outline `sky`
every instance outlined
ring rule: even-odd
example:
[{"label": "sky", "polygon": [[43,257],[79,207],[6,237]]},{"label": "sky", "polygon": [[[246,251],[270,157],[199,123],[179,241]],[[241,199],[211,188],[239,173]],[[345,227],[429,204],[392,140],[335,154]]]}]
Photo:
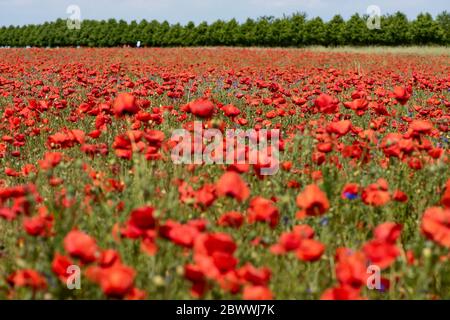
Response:
[{"label": "sky", "polygon": [[291,0],[0,0],[0,25],[19,25],[41,23],[47,21],[53,21],[59,18],[67,19],[71,16],[66,9],[71,5],[77,5],[80,9],[81,19],[106,19],[110,18],[123,19],[127,21],[145,19],[150,20],[155,19],[161,21],[167,20],[171,23],[180,23],[185,24],[190,21],[197,23],[204,21],[211,22],[218,19],[227,20],[235,18],[239,21],[244,21],[247,17],[256,18],[262,16],[280,16],[297,12],[305,12],[309,18],[319,16],[325,20],[329,20],[334,14],[340,14],[346,19],[354,13],[366,14],[368,5],[376,5],[380,8],[381,14],[392,13],[399,11],[403,12],[411,19],[415,18],[420,12],[430,12],[433,16],[445,10],[450,11],[450,0],[444,0]]}]

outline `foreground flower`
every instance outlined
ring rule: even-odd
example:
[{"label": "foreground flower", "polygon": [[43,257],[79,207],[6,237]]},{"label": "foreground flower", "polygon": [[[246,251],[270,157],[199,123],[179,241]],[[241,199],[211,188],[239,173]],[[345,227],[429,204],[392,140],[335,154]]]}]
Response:
[{"label": "foreground flower", "polygon": [[386,222],[384,223],[379,225],[375,228],[374,233],[374,238],[380,241],[384,241],[388,243],[395,243],[400,236],[402,229],[402,225],[394,222]]},{"label": "foreground flower", "polygon": [[388,190],[388,182],[384,179],[378,179],[376,183],[371,184],[365,188],[362,194],[362,199],[365,204],[370,205],[375,207],[382,206],[386,204],[390,201],[391,197]]},{"label": "foreground flower", "polygon": [[200,98],[188,104],[188,108],[191,113],[199,117],[204,118],[208,118],[212,116],[214,112],[214,105],[212,102],[205,98]]},{"label": "foreground flower", "polygon": [[297,250],[300,246],[303,239],[313,239],[315,231],[308,225],[298,225],[293,228],[292,232],[286,232],[282,233],[277,243],[270,247],[270,251],[273,253],[278,255]]},{"label": "foreground flower", "polygon": [[313,262],[319,260],[325,250],[325,246],[320,242],[316,240],[312,239],[302,239],[296,252],[296,254],[299,260]]},{"label": "foreground flower", "polygon": [[122,298],[131,291],[133,287],[135,275],[135,271],[131,268],[123,265],[119,265],[109,268],[108,268],[101,272],[100,279],[100,285],[105,295],[112,297]]},{"label": "foreground flower", "polygon": [[147,206],[143,206],[145,207],[138,208],[131,211],[129,220],[127,222],[126,227],[122,231],[122,235],[129,238],[137,238],[145,235],[147,231],[155,228],[156,224],[156,220],[154,217],[154,208]]},{"label": "foreground flower", "polygon": [[316,185],[312,184],[307,186],[304,191],[299,194],[296,199],[297,206],[302,210],[296,214],[298,218],[303,218],[307,216],[319,216],[324,214],[330,207],[328,199],[325,193]]},{"label": "foreground flower", "polygon": [[421,229],[422,233],[429,239],[445,247],[450,248],[450,209],[446,209],[438,207],[427,208],[422,218]]},{"label": "foreground flower", "polygon": [[70,275],[69,271],[69,267],[74,264],[72,260],[69,258],[58,253],[56,253],[53,259],[52,264],[52,270],[64,284],[67,280]]},{"label": "foreground flower", "polygon": [[367,263],[365,255],[361,252],[358,251],[356,252],[346,248],[338,248],[336,255],[336,264],[335,269],[336,273],[336,277],[340,284],[345,287],[349,286],[356,289],[366,285],[367,280],[368,276],[367,271]]},{"label": "foreground flower", "polygon": [[34,290],[44,289],[47,287],[47,283],[44,277],[38,272],[32,269],[22,269],[24,270],[19,270],[12,273],[7,279],[8,283],[13,286],[18,287],[28,287]]},{"label": "foreground flower", "polygon": [[395,98],[401,105],[405,105],[406,103],[409,99],[411,95],[405,88],[401,87],[395,87],[393,93],[393,94]]},{"label": "foreground flower", "polygon": [[318,108],[320,112],[327,114],[335,113],[338,108],[338,104],[339,102],[337,99],[330,96],[326,94],[320,94],[314,102],[314,105]]},{"label": "foreground flower", "polygon": [[279,210],[271,200],[263,198],[258,196],[254,198],[250,201],[250,205],[248,211],[249,215],[248,217],[249,223],[262,222],[268,223],[273,229],[278,223],[279,219]]},{"label": "foreground flower", "polygon": [[24,219],[23,223],[25,231],[32,236],[37,236],[46,237],[52,235],[52,228],[54,220],[53,216],[42,210],[39,215],[29,218]]},{"label": "foreground flower", "polygon": [[273,297],[271,292],[269,288],[262,286],[247,286],[244,288],[243,295],[243,299],[246,300],[272,300]]},{"label": "foreground flower", "polygon": [[445,191],[442,197],[441,201],[442,205],[448,208],[450,208],[450,179],[449,179],[446,184]]},{"label": "foreground flower", "polygon": [[224,213],[219,219],[217,223],[218,225],[223,226],[237,228],[241,227],[244,221],[244,217],[241,213],[234,211],[229,211],[231,212]]},{"label": "foreground flower", "polygon": [[400,251],[395,244],[380,240],[375,239],[366,243],[363,247],[363,251],[367,257],[371,264],[377,265],[379,268],[384,269],[390,266],[396,259],[400,255]]},{"label": "foreground flower", "polygon": [[322,300],[359,300],[363,299],[360,295],[360,291],[359,289],[355,289],[349,286],[339,286],[337,287],[328,289],[322,294],[321,299]]},{"label": "foreground flower", "polygon": [[218,196],[229,196],[234,198],[239,201],[245,201],[249,197],[250,193],[248,186],[238,173],[231,171],[226,171],[216,183],[216,191]]},{"label": "foreground flower", "polygon": [[98,260],[96,265],[92,265],[85,270],[86,277],[91,281],[99,285],[106,296],[119,299],[132,299],[132,300],[145,298],[146,293],[134,287],[134,283],[136,272],[133,268],[123,264],[118,252],[111,249],[109,249],[102,252]]},{"label": "foreground flower", "polygon": [[359,193],[360,189],[359,185],[355,183],[349,183],[344,186],[344,187],[341,194],[341,198],[344,199],[353,200],[359,197]]},{"label": "foreground flower", "polygon": [[122,93],[118,95],[114,101],[113,106],[113,111],[115,115],[119,117],[126,114],[133,114],[138,113],[139,109],[137,105],[135,97],[132,94],[128,93]]},{"label": "foreground flower", "polygon": [[158,248],[155,242],[157,234],[156,230],[157,222],[154,216],[154,208],[149,206],[142,206],[144,207],[137,208],[131,211],[130,216],[127,222],[125,227],[120,230],[122,236],[127,238],[134,239],[141,238],[141,249],[149,255],[153,255],[156,254]]},{"label": "foreground flower", "polygon": [[409,127],[414,133],[423,134],[428,133],[433,130],[433,125],[431,121],[427,120],[414,120],[410,123]]},{"label": "foreground flower", "polygon": [[83,232],[78,230],[73,230],[68,233],[64,239],[64,248],[72,257],[79,258],[82,262],[87,263],[95,261],[98,253],[98,250],[95,239]]}]

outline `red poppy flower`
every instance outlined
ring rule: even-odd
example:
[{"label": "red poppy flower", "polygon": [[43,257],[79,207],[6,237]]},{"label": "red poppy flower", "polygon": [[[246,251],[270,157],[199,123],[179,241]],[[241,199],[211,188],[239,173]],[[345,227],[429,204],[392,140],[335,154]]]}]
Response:
[{"label": "red poppy flower", "polygon": [[282,254],[288,252],[297,250],[300,246],[302,239],[313,239],[315,231],[308,225],[298,225],[294,227],[292,232],[286,232],[282,233],[277,244],[273,245],[270,249],[271,252],[275,254]]},{"label": "red poppy flower", "polygon": [[421,229],[422,233],[429,239],[445,247],[450,248],[450,209],[446,208],[435,207],[431,207],[426,210],[422,218]]},{"label": "red poppy flower", "polygon": [[52,270],[58,277],[61,281],[66,282],[67,278],[71,275],[68,272],[68,268],[75,263],[69,258],[58,253],[56,253],[53,259],[52,264]]},{"label": "red poppy flower", "polygon": [[19,177],[21,174],[15,170],[11,168],[8,168],[8,167],[4,169],[4,171],[7,176],[14,177]]},{"label": "red poppy flower", "polygon": [[371,264],[376,265],[380,268],[384,269],[390,266],[396,259],[400,254],[399,250],[395,244],[380,240],[375,239],[366,243],[363,247],[364,252]]},{"label": "red poppy flower", "polygon": [[218,283],[222,290],[226,292],[230,292],[232,294],[236,294],[240,292],[241,291],[242,281],[237,274],[236,270],[232,270],[220,276],[217,280]]},{"label": "red poppy flower", "polygon": [[212,205],[216,199],[215,188],[215,186],[210,184],[205,184],[199,189],[195,191],[195,194],[196,204],[199,204],[202,208],[206,208]]},{"label": "red poppy flower", "polygon": [[279,218],[279,210],[272,201],[258,196],[254,198],[250,201],[250,205],[248,211],[249,215],[248,216],[249,223],[261,222],[265,222],[269,224],[273,228],[278,224]]},{"label": "red poppy flower", "polygon": [[337,135],[340,137],[346,135],[350,130],[352,124],[350,120],[340,120],[342,121],[335,122],[331,122],[327,127],[327,132],[336,134]]},{"label": "red poppy flower", "polygon": [[393,200],[404,203],[408,201],[408,197],[405,193],[400,190],[396,190],[393,195]]},{"label": "red poppy flower", "polygon": [[338,286],[338,287],[327,289],[322,295],[320,299],[323,300],[361,300],[362,298],[360,295],[360,290],[354,288],[350,286]]},{"label": "red poppy flower", "polygon": [[18,213],[17,211],[10,208],[0,208],[0,217],[9,221],[16,219]]},{"label": "red poppy flower", "polygon": [[443,195],[441,201],[442,205],[448,208],[450,208],[450,178],[447,182],[444,194]]},{"label": "red poppy flower", "polygon": [[320,112],[327,114],[331,114],[336,112],[338,108],[338,104],[339,102],[337,99],[330,96],[322,93],[317,98],[314,102],[315,106],[319,109]]},{"label": "red poppy flower", "polygon": [[209,234],[203,234],[197,237],[194,245],[194,249],[195,253],[210,256],[215,252],[223,252],[233,254],[237,247],[231,236],[225,233],[211,233]]},{"label": "red poppy flower", "polygon": [[155,146],[161,146],[165,138],[165,133],[159,130],[146,130],[144,134],[144,138],[147,140],[150,145]]},{"label": "red poppy flower", "polygon": [[374,233],[374,238],[378,240],[383,241],[390,243],[395,243],[399,237],[401,233],[402,229],[402,225],[394,222],[386,222],[384,223],[379,225],[375,228]]},{"label": "red poppy flower", "polygon": [[191,295],[198,298],[204,295],[208,288],[206,279],[204,274],[202,270],[199,266],[191,264],[187,264],[189,265],[185,265],[184,272],[184,277],[189,280],[193,283],[191,289]]},{"label": "red poppy flower", "polygon": [[131,268],[123,265],[116,265],[110,268],[107,268],[101,271],[100,280],[100,285],[104,294],[110,297],[121,298],[128,294],[132,290],[134,282],[135,275],[135,271]]},{"label": "red poppy flower", "polygon": [[216,183],[216,191],[219,196],[230,196],[240,201],[244,201],[250,196],[250,191],[247,185],[240,175],[235,172],[231,171],[226,171]]},{"label": "red poppy flower", "polygon": [[232,270],[237,266],[238,262],[238,261],[232,254],[225,252],[217,251],[212,253],[211,257],[214,265],[219,271],[222,274]]},{"label": "red poppy flower", "polygon": [[127,300],[142,300],[146,299],[147,296],[146,292],[135,287],[133,287],[126,295],[124,299]]},{"label": "red poppy flower", "polygon": [[255,268],[252,264],[248,263],[247,263],[237,271],[237,273],[241,279],[251,284],[256,285],[266,286],[269,282],[271,277],[271,270],[267,268]]},{"label": "red poppy flower", "polygon": [[304,191],[299,194],[296,199],[297,206],[302,210],[296,214],[298,218],[302,218],[306,216],[316,216],[323,215],[330,207],[328,199],[325,193],[316,185],[312,184],[307,186]]},{"label": "red poppy flower", "polygon": [[341,194],[341,198],[347,200],[345,199],[351,200],[356,199],[358,196],[360,188],[359,184],[353,183],[349,183],[344,186],[344,187]]},{"label": "red poppy flower", "polygon": [[192,247],[194,243],[195,240],[200,233],[200,231],[195,227],[191,225],[185,224],[183,225],[179,225],[173,226],[170,230],[168,234],[168,238],[174,243],[181,246],[188,247]]},{"label": "red poppy flower", "polygon": [[55,167],[61,162],[63,154],[58,152],[46,152],[43,160],[38,160],[39,165],[41,169],[46,170],[51,169]]},{"label": "red poppy flower", "polygon": [[293,227],[293,229],[292,233],[299,235],[302,239],[311,239],[314,237],[315,233],[314,229],[310,226],[305,224],[300,224],[302,225],[297,225]]},{"label": "red poppy flower", "polygon": [[53,223],[53,217],[50,215],[40,215],[30,218],[26,218],[23,223],[25,231],[30,235],[35,236],[40,236],[44,237],[46,236],[50,236],[52,232],[51,231]]},{"label": "red poppy flower", "polygon": [[116,116],[119,117],[125,114],[134,114],[138,112],[139,108],[133,95],[129,93],[120,93],[116,98],[114,101],[113,106],[113,111]]},{"label": "red poppy flower", "polygon": [[388,186],[387,182],[383,179],[379,179],[376,183],[372,184],[365,188],[362,194],[362,199],[365,204],[377,207],[378,206],[382,206],[390,201],[390,195],[388,191]]},{"label": "red poppy flower", "polygon": [[226,116],[230,117],[234,117],[239,115],[240,114],[240,110],[236,107],[233,105],[229,104],[222,107],[222,110]]},{"label": "red poppy flower", "polygon": [[122,236],[129,238],[134,239],[141,237],[145,238],[148,232],[154,230],[157,222],[154,216],[154,208],[147,206],[143,206],[145,207],[138,208],[131,211],[129,220],[128,220],[126,225],[121,231]]},{"label": "red poppy flower", "polygon": [[406,103],[409,99],[411,95],[405,88],[396,86],[398,87],[395,87],[393,93],[395,98],[401,105],[405,105]]},{"label": "red poppy flower", "polygon": [[146,206],[145,207],[137,208],[132,211],[131,210],[129,223],[134,226],[138,228],[143,230],[148,229],[152,229],[155,227],[156,221],[154,217],[154,208]]},{"label": "red poppy flower", "polygon": [[271,246],[270,251],[275,254],[282,254],[291,251],[295,251],[300,245],[302,238],[301,236],[295,233],[291,232],[285,232],[287,233],[282,233],[277,244]]},{"label": "red poppy flower", "polygon": [[243,292],[243,299],[246,300],[272,300],[273,296],[269,288],[268,288],[264,286],[245,286]]},{"label": "red poppy flower", "polygon": [[205,280],[203,272],[202,272],[198,266],[190,264],[186,264],[184,268],[184,274],[185,278],[191,281],[196,282],[204,281]]},{"label": "red poppy flower", "polygon": [[311,261],[309,262],[317,261],[321,257],[325,250],[325,246],[320,242],[316,240],[310,239],[305,239],[301,240],[300,244],[296,252],[297,258],[303,261]]},{"label": "red poppy flower", "polygon": [[38,272],[32,269],[25,269],[19,270],[14,272],[8,276],[7,280],[10,285],[18,287],[29,287],[34,290],[38,290],[47,288],[47,283],[44,277]]},{"label": "red poppy flower", "polygon": [[121,264],[121,259],[119,253],[115,250],[111,249],[107,249],[107,250],[102,251],[100,256],[98,260],[98,264],[103,268],[108,268],[113,266],[116,264]]},{"label": "red poppy flower", "polygon": [[342,286],[350,286],[353,288],[359,288],[366,285],[367,279],[368,278],[366,262],[366,258],[364,254],[360,252],[353,252],[348,249],[347,253],[341,254],[337,254],[335,270],[336,268],[336,277]]},{"label": "red poppy flower", "polygon": [[429,133],[433,128],[433,124],[428,120],[414,120],[410,123],[409,127],[413,132],[418,133],[423,133],[421,134]]},{"label": "red poppy flower", "polygon": [[204,118],[209,118],[213,115],[214,111],[214,104],[206,98],[201,98],[191,102],[187,105],[187,109],[193,114],[199,117]]},{"label": "red poppy flower", "polygon": [[364,98],[358,98],[350,102],[344,102],[344,105],[345,107],[355,111],[357,115],[361,116],[362,115],[364,114],[367,109],[369,105],[368,101]]},{"label": "red poppy flower", "polygon": [[218,225],[223,226],[236,228],[240,228],[242,225],[244,221],[244,217],[241,213],[233,211],[225,213],[218,219]]},{"label": "red poppy flower", "polygon": [[380,146],[383,150],[384,154],[389,157],[391,156],[394,157],[399,157],[402,151],[403,151],[400,144],[403,140],[403,135],[399,133],[388,133],[383,139],[380,145]]},{"label": "red poppy flower", "polygon": [[68,130],[70,129],[64,129],[54,134],[49,136],[47,140],[47,145],[51,148],[68,148],[72,147],[76,144],[83,144],[85,140],[85,135],[84,131],[76,129]]},{"label": "red poppy flower", "polygon": [[82,262],[87,263],[95,261],[97,257],[98,251],[95,239],[94,239],[85,233],[78,230],[73,230],[68,233],[64,239],[64,248],[72,257],[79,258]]}]

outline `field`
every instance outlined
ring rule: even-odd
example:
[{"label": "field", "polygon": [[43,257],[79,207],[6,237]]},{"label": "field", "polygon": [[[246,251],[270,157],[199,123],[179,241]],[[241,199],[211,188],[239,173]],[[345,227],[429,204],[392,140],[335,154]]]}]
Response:
[{"label": "field", "polygon": [[[450,52],[448,48],[401,50],[250,49],[236,48],[72,49],[0,49],[0,299],[431,299],[450,299]],[[265,154],[280,169],[272,175],[260,174],[267,165],[259,155],[257,163],[175,164],[172,152],[177,143],[171,138],[174,129],[194,130],[194,121],[200,121],[205,129],[279,129],[280,141]],[[199,141],[201,150],[208,141]]]}]

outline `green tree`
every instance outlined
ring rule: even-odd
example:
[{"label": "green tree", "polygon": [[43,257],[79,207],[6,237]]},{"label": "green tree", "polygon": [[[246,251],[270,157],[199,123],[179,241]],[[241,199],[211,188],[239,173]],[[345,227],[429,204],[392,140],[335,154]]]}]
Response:
[{"label": "green tree", "polygon": [[253,46],[257,45],[256,40],[256,23],[253,19],[249,18],[241,25],[240,32],[240,36],[238,37],[239,41],[239,44],[243,46]]},{"label": "green tree", "polygon": [[345,22],[341,15],[335,15],[326,25],[326,45],[336,46],[345,44],[344,43],[344,38]]},{"label": "green tree", "polygon": [[346,45],[355,45],[359,46],[360,45],[369,44],[368,39],[368,32],[369,30],[367,26],[366,20],[358,14],[354,14],[345,24],[344,36],[344,40]]},{"label": "green tree", "polygon": [[109,47],[128,45],[135,46],[138,40],[145,46],[202,46],[207,45],[244,46],[281,46],[328,45],[332,46],[345,45],[418,45],[433,44],[450,45],[450,14],[444,11],[434,19],[429,13],[422,13],[413,21],[409,21],[404,13],[399,12],[381,17],[381,29],[369,29],[366,24],[368,17],[355,14],[346,21],[338,14],[326,23],[320,18],[307,19],[304,12],[278,18],[271,16],[264,16],[254,20],[250,18],[240,24],[234,19],[227,21],[218,20],[209,25],[205,21],[197,25],[192,22],[182,25],[178,23],[172,25],[165,21],[161,23],[156,20],[149,22],[144,19],[138,22],[110,19],[106,21],[84,20],[81,25],[81,30],[69,29],[65,20],[61,19],[36,25],[0,27],[0,45],[5,46],[70,46]]},{"label": "green tree", "polygon": [[231,46],[236,45],[238,41],[239,25],[236,19],[231,19],[225,24],[224,29],[224,45]]},{"label": "green tree", "polygon": [[436,21],[440,26],[441,29],[443,33],[442,40],[442,44],[450,45],[450,13],[446,11],[444,11],[436,17]]},{"label": "green tree", "polygon": [[441,43],[444,37],[444,30],[442,30],[440,24],[433,20],[433,17],[428,13],[420,13],[417,17],[412,23],[411,28],[411,33],[412,39],[415,44],[425,45],[426,44],[436,44]]},{"label": "green tree", "polygon": [[323,21],[320,17],[317,17],[313,19],[308,21],[307,22],[305,26],[304,43],[306,45],[323,45],[325,44],[326,34],[326,26]]},{"label": "green tree", "polygon": [[400,12],[397,12],[393,15],[386,16],[382,24],[382,29],[384,32],[383,44],[388,45],[403,45],[410,44],[411,40],[410,23],[407,18],[406,15]]},{"label": "green tree", "polygon": [[296,13],[291,16],[290,20],[291,24],[291,42],[293,46],[301,46],[305,44],[304,41],[305,34],[306,14],[304,13]]},{"label": "green tree", "polygon": [[194,37],[194,41],[193,45],[198,46],[203,46],[208,44],[208,31],[209,27],[207,23],[208,22],[201,22],[195,29]]}]

